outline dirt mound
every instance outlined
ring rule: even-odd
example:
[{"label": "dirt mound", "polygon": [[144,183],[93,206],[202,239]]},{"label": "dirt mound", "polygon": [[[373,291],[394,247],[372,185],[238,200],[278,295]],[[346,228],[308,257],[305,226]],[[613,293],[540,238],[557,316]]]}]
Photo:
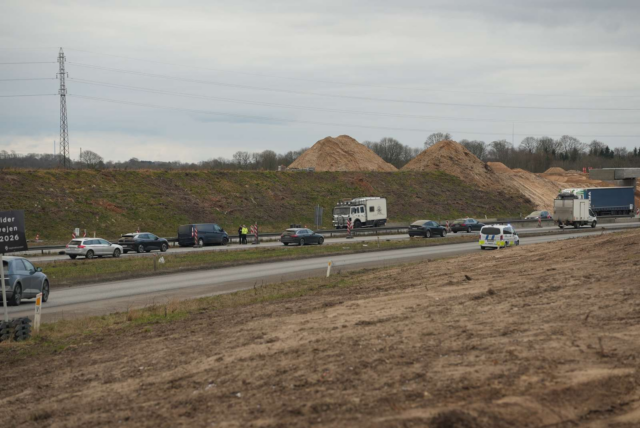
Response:
[{"label": "dirt mound", "polygon": [[289,169],[294,169],[315,168],[316,171],[371,171],[390,172],[397,171],[397,168],[386,162],[371,150],[349,136],[343,135],[336,137],[327,137],[317,142],[290,165]]},{"label": "dirt mound", "polygon": [[563,169],[559,167],[552,167],[545,171],[544,174],[565,174],[566,171]]},{"label": "dirt mound", "polygon": [[504,179],[509,180],[518,188],[520,192],[531,200],[535,204],[537,209],[542,210],[547,210],[551,211],[553,208],[553,202],[562,186],[558,183],[539,176],[523,169],[514,169],[509,172],[504,174]]},{"label": "dirt mound", "polygon": [[461,178],[466,182],[474,183],[485,189],[497,189],[518,191],[508,184],[503,182],[499,175],[488,165],[483,162],[460,144],[454,141],[446,140],[440,142],[425,150],[403,167],[402,170],[413,171],[442,171]]},{"label": "dirt mound", "polygon": [[501,162],[487,162],[487,163],[495,172],[500,173],[510,173],[513,171],[512,170]]}]

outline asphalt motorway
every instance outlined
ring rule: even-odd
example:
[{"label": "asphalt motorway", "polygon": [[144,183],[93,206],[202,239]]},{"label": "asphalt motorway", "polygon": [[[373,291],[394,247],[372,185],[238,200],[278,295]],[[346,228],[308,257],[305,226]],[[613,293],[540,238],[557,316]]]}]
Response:
[{"label": "asphalt motorway", "polygon": [[[183,299],[215,295],[248,289],[265,284],[303,278],[325,275],[329,261],[333,260],[332,275],[342,271],[372,267],[379,267],[453,256],[482,251],[476,242],[452,245],[394,250],[346,255],[338,258],[321,257],[299,261],[278,262],[227,268],[196,271],[129,280],[110,282],[52,290],[49,302],[43,305],[43,322],[52,321],[60,319],[125,311],[131,308],[155,304],[162,304],[173,299]],[[528,237],[521,237],[521,246],[576,238],[604,233],[610,233],[616,230],[600,230],[595,232]],[[32,301],[25,301],[18,307],[9,307],[10,317],[25,316],[34,316],[34,305]],[[498,251],[509,251],[509,248]]]},{"label": "asphalt motorway", "polygon": [[[267,247],[284,247],[279,241],[265,241],[258,246],[249,244],[245,245],[209,246],[201,248],[183,247],[171,247],[166,254],[198,252],[201,251],[240,251],[253,249],[258,247],[262,248]],[[325,245],[376,241],[378,236],[374,235],[358,236],[354,239],[346,239],[346,237],[334,238],[326,238]],[[45,256],[26,257],[34,263],[56,261],[72,261],[67,255],[49,255]],[[536,228],[527,228],[517,229],[517,232],[521,235],[544,232],[555,232],[559,230],[557,226]],[[640,227],[640,223],[635,222],[631,223],[615,223],[599,225],[598,229],[602,228],[609,229],[622,229],[627,228]],[[408,235],[406,234],[382,235],[379,236],[380,240],[404,240],[409,239]],[[134,257],[147,257],[160,253],[156,251],[152,253],[130,253],[121,255],[121,258]],[[447,234],[447,238],[469,235],[465,232],[459,232],[455,234],[451,233]],[[296,245],[287,247],[295,252]],[[566,233],[573,231],[573,228],[569,228]],[[589,229],[587,226],[581,229]],[[472,234],[478,234],[478,232],[472,232]]]}]

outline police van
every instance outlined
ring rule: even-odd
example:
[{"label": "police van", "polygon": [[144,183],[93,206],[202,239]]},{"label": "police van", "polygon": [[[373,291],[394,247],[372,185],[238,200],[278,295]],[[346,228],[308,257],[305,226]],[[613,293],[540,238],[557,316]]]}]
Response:
[{"label": "police van", "polygon": [[511,246],[519,246],[519,237],[514,228],[510,225],[504,225],[496,224],[494,225],[487,225],[483,227],[480,232],[479,244],[481,249],[484,250],[490,248],[503,248]]}]

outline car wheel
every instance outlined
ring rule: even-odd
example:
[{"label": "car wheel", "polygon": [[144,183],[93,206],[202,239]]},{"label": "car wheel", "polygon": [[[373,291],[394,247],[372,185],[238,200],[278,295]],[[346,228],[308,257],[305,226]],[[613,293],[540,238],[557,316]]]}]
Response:
[{"label": "car wheel", "polygon": [[142,253],[146,250],[144,250],[144,247],[141,243],[139,246],[138,244],[137,250],[136,248],[137,253]]},{"label": "car wheel", "polygon": [[163,243],[160,248],[161,252],[166,252],[168,248],[167,244]]},{"label": "car wheel", "polygon": [[452,230],[453,233],[457,233],[457,230]]},{"label": "car wheel", "polygon": [[519,240],[517,240],[516,242],[515,240],[515,245],[518,246],[519,246]]},{"label": "car wheel", "polygon": [[113,253],[113,257],[115,258],[119,258],[121,254],[121,251],[120,250],[116,248]]},{"label": "car wheel", "polygon": [[361,220],[356,220],[354,224],[354,228],[361,228],[362,226],[361,222],[359,221]]},{"label": "car wheel", "polygon": [[467,233],[471,233],[472,229],[471,231],[471,227],[467,227]]},{"label": "car wheel", "polygon": [[305,243],[304,239],[300,239],[300,244],[298,245],[303,246],[305,245]]},{"label": "car wheel", "polygon": [[318,245],[322,245],[324,242],[324,238],[322,237],[320,237],[318,241]]},{"label": "car wheel", "polygon": [[442,237],[446,237],[447,233],[448,232],[444,229],[443,228],[441,235]]},{"label": "car wheel", "polygon": [[204,241],[201,237],[198,241],[199,248],[200,247],[204,247]]},{"label": "car wheel", "polygon": [[574,223],[574,228],[577,229],[580,227],[579,223],[575,222]]},{"label": "car wheel", "polygon": [[45,280],[42,287],[42,302],[45,303],[49,300],[48,299],[50,293],[50,289],[49,282]]},{"label": "car wheel", "polygon": [[94,252],[91,250],[87,251],[87,252],[85,256],[85,258],[89,259],[93,259],[94,256]]},{"label": "car wheel", "polygon": [[75,260],[77,256],[78,255],[69,255],[70,259]]},{"label": "car wheel", "polygon": [[126,254],[130,251],[127,250],[123,250],[123,253]]},{"label": "car wheel", "polygon": [[484,250],[487,248],[484,246],[479,247],[482,249],[480,250]]},{"label": "car wheel", "polygon": [[222,244],[223,246],[227,246],[229,243],[229,239],[225,237],[224,239],[223,237]]},{"label": "car wheel", "polygon": [[12,297],[9,303],[12,306],[19,306],[21,302],[22,298],[22,289],[20,284],[16,284],[14,288],[14,292]]},{"label": "car wheel", "polygon": [[431,236],[431,231],[429,230],[428,229],[425,233],[425,238],[430,238]]},{"label": "car wheel", "polygon": [[288,243],[282,243],[286,246],[287,246],[290,244]]},{"label": "car wheel", "polygon": [[596,220],[595,222],[594,220],[591,225],[592,228],[595,228],[597,224]]}]

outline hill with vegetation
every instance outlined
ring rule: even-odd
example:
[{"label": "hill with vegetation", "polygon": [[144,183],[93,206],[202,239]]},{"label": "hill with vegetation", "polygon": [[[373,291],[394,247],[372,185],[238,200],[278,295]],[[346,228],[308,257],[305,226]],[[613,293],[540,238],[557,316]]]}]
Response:
[{"label": "hill with vegetation", "polygon": [[242,223],[248,224],[257,221],[263,232],[280,231],[292,223],[313,226],[314,206],[324,207],[323,228],[331,228],[331,209],[339,199],[363,196],[382,196],[388,198],[389,222],[409,222],[420,218],[451,219],[465,215],[478,217],[515,216],[533,210],[532,202],[520,194],[483,190],[458,178],[438,171],[422,172],[314,172],[234,171],[176,171],[4,170],[0,176],[0,210],[21,209],[25,211],[28,240],[38,235],[47,242],[63,242],[69,239],[75,226],[108,239],[139,229],[169,237],[176,236],[179,224],[217,222],[232,235]]}]

